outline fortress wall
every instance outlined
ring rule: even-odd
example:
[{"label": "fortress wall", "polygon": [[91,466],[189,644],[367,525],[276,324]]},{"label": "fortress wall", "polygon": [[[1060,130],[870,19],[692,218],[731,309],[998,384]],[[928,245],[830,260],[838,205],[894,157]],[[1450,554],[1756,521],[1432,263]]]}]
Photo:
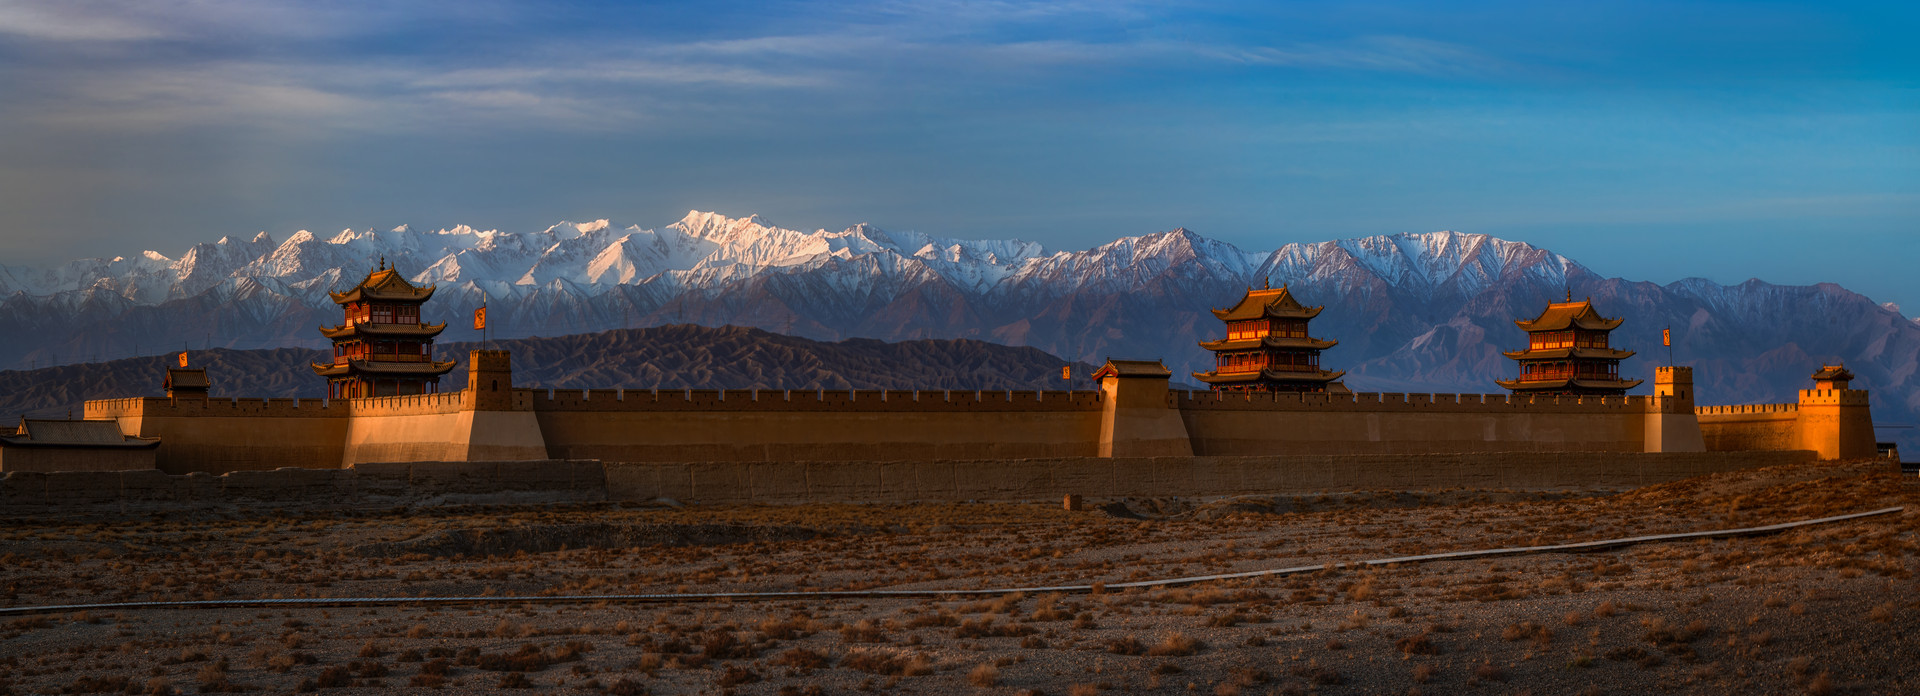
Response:
[{"label": "fortress wall", "polygon": [[594,500],[605,499],[606,482],[603,468],[598,461],[533,460],[529,461],[466,462],[454,461],[358,464],[348,470],[357,476],[358,491],[363,494],[393,496],[443,495],[453,494],[476,495],[506,492],[572,491]]},{"label": "fortress wall", "polygon": [[660,498],[705,504],[788,504],[812,502],[898,503],[919,501],[1056,500],[1069,493],[1095,498],[1166,496],[1276,495],[1373,490],[1431,490],[1454,488],[1550,490],[1627,489],[1705,474],[1813,461],[1816,453],[1806,451],[1695,453],[1558,452],[1548,456],[1518,452],[1425,455],[1290,455],[1247,457],[1064,458],[1008,460],[642,463],[618,462],[604,465],[610,499],[636,501]]},{"label": "fortress wall", "polygon": [[188,399],[145,397],[88,401],[85,405],[86,419],[118,418],[123,433],[162,439],[154,463],[161,471],[177,474],[199,471],[214,473],[294,467],[317,469],[338,468],[349,462],[374,460],[401,461],[465,458],[466,450],[456,425],[467,395],[463,392],[340,400],[232,398]]},{"label": "fortress wall", "polygon": [[0,472],[45,472],[68,471],[90,472],[155,469],[156,461],[156,448],[117,448],[113,449],[74,447],[0,447]]},{"label": "fortress wall", "polygon": [[[348,466],[364,462],[456,461],[469,459],[471,440],[474,434],[475,412],[467,409],[471,394],[465,390],[433,394],[362,398],[342,400],[351,415],[344,434],[345,445],[335,466]],[[536,447],[530,456],[544,458],[544,447]],[[497,458],[526,459],[529,452],[517,452],[515,456]]]},{"label": "fortress wall", "polygon": [[1711,451],[1791,450],[1801,448],[1799,404],[1785,403],[1781,404],[1750,404],[1697,407],[1696,413],[1706,448]]},{"label": "fortress wall", "polygon": [[358,415],[348,420],[344,435],[345,444],[333,467],[351,466],[363,462],[407,462],[465,460],[467,435],[471,432],[472,412],[455,411],[399,415]]},{"label": "fortress wall", "polygon": [[939,402],[931,409],[914,408],[912,402],[872,400],[872,404],[894,404],[890,407],[826,410],[811,402],[797,410],[773,410],[758,406],[735,410],[535,410],[549,457],[614,461],[787,461],[913,458],[1022,458],[1096,455],[1101,418],[1098,406],[1033,410],[1005,408],[986,401],[975,409],[962,402]]},{"label": "fortress wall", "polygon": [[1642,452],[1646,450],[1646,417],[1661,404],[1648,397],[1516,397],[1485,395],[1366,393],[1347,395],[1317,394],[1230,394],[1207,392],[1177,392],[1172,396],[1184,419],[1197,455],[1223,456],[1273,454],[1395,454],[1528,451]]},{"label": "fortress wall", "polygon": [[94,507],[129,510],[271,505],[365,507],[425,502],[482,504],[552,502],[589,502],[606,500],[606,480],[599,462],[555,461],[504,461],[500,462],[433,462],[402,464],[372,464],[346,469],[285,469],[208,474],[170,475],[156,470],[107,472],[9,473],[0,477],[0,513],[12,514]]},{"label": "fortress wall", "polygon": [[758,461],[908,458],[1093,456],[1099,433],[1101,395],[1097,392],[1039,391],[735,390],[529,390],[533,409],[551,457],[616,461]]},{"label": "fortress wall", "polygon": [[1097,411],[1100,407],[1101,391],[845,390],[771,390],[533,389],[517,391],[528,393],[535,411],[705,411],[758,412],[817,411],[844,412],[933,412],[960,413],[976,411]]},{"label": "fortress wall", "polygon": [[219,473],[284,467],[333,468],[340,466],[347,425],[347,409],[338,401],[283,399],[179,399],[142,397],[85,402],[86,419],[116,418],[124,434],[161,438],[154,465],[162,472],[177,474],[199,471]]},{"label": "fortress wall", "polygon": [[1554,490],[1631,488],[1711,473],[1813,461],[1811,451],[1646,453],[1563,452],[1544,457],[1528,453],[1421,455],[1105,458],[1077,457],[1013,460],[952,460],[795,462],[603,463],[590,461],[448,462],[369,464],[333,470],[289,469],[170,475],[158,470],[48,473],[10,472],[0,476],[0,515],[104,508],[131,511],[271,505],[364,507],[407,504],[641,501],[662,498],[706,504],[785,504],[819,502],[901,503],[918,501],[1021,500],[1056,501],[1068,492],[1091,497],[1278,495],[1377,490],[1429,490],[1456,488]]},{"label": "fortress wall", "polygon": [[1172,404],[1184,410],[1201,409],[1251,411],[1295,411],[1363,413],[1376,412],[1412,413],[1429,412],[1474,414],[1508,412],[1581,414],[1586,413],[1643,413],[1660,408],[1661,398],[1639,395],[1617,396],[1575,396],[1487,394],[1409,393],[1351,393],[1347,394],[1264,392],[1235,393],[1207,391],[1171,391]]}]

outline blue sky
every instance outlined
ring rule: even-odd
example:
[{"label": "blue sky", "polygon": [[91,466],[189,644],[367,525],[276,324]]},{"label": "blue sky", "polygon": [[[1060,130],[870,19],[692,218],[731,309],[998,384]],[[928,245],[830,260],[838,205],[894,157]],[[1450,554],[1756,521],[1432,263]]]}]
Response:
[{"label": "blue sky", "polygon": [[222,235],[413,225],[535,230],[558,220],[602,218],[659,227],[691,209],[761,215],[785,227],[837,229],[858,222],[960,237],[1020,237],[1067,249],[1180,226],[1251,249],[1361,235],[1451,229],[1535,242],[1611,275],[1666,282],[1688,276],[1795,283],[1833,281],[1920,312],[1920,52],[1920,11],[1905,3],[1042,3],[996,2],[743,3],[145,1],[0,2],[0,264],[36,263],[154,249],[170,254]]}]

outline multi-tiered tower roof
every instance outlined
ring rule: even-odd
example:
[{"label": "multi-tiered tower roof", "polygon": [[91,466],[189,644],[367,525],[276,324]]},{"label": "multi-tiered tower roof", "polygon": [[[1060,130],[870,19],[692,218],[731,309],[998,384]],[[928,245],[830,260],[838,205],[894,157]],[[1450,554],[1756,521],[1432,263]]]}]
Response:
[{"label": "multi-tiered tower roof", "polygon": [[1240,301],[1230,309],[1211,310],[1227,327],[1227,338],[1198,344],[1216,355],[1216,370],[1192,375],[1218,391],[1280,391],[1299,392],[1344,391],[1344,387],[1335,381],[1345,372],[1320,369],[1319,353],[1338,343],[1309,336],[1308,323],[1322,311],[1322,306],[1304,307],[1285,286],[1278,288],[1249,289]]},{"label": "multi-tiered tower roof", "polygon": [[1516,324],[1529,334],[1529,346],[1524,350],[1504,352],[1506,356],[1518,362],[1520,375],[1515,379],[1498,381],[1498,385],[1519,393],[1585,395],[1619,395],[1642,382],[1637,379],[1620,379],[1618,362],[1636,353],[1609,346],[1609,333],[1622,323],[1623,319],[1602,317],[1593,307],[1590,300],[1574,301],[1569,297],[1568,302],[1552,303],[1534,320],[1516,320]]},{"label": "multi-tiered tower roof", "polygon": [[432,360],[432,345],[435,337],[445,329],[445,324],[426,324],[420,320],[420,306],[433,296],[435,288],[414,286],[382,260],[379,268],[373,271],[357,286],[343,293],[330,293],[333,300],[343,308],[344,320],[340,326],[320,328],[322,334],[333,341],[333,362],[312,364],[316,373],[329,379],[329,397],[337,398],[406,395],[438,392],[438,378],[453,369],[455,362]]}]

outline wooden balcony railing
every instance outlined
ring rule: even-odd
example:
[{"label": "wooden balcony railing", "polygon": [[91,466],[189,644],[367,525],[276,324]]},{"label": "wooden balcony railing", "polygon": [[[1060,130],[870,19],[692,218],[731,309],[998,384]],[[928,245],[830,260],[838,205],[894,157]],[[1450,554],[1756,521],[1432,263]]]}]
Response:
[{"label": "wooden balcony railing", "polygon": [[1266,365],[1258,364],[1247,364],[1243,365],[1223,366],[1217,367],[1216,372],[1223,374],[1258,372],[1267,369],[1286,372],[1313,372],[1320,369],[1315,365],[1275,364]]},{"label": "wooden balcony railing", "polygon": [[1564,379],[1618,379],[1617,373],[1563,371],[1536,371],[1521,374],[1518,379],[1523,382],[1536,381],[1552,381]]},{"label": "wooden balcony railing", "polygon": [[336,356],[334,360],[335,365],[347,364],[351,360],[364,360],[376,362],[430,362],[432,356],[412,354],[402,354],[372,353],[374,354],[350,355]]}]

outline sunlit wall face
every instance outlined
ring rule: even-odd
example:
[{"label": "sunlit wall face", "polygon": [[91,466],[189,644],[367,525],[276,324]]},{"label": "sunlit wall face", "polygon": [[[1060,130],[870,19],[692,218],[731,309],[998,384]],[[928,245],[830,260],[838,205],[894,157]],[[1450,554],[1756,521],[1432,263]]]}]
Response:
[{"label": "sunlit wall face", "polygon": [[1601,273],[1663,282],[1697,274],[1721,281],[1840,282],[1880,300],[1920,305],[1920,280],[1903,266],[1920,248],[1920,52],[1903,32],[1920,20],[1910,5],[1609,3],[1592,7],[1534,3],[1139,3],[604,3],[47,2],[0,6],[0,253],[10,265],[157,249],[174,256],[191,243],[253,232],[460,224],[528,231],[567,217],[660,226],[693,209],[760,214],[789,228],[840,227],[860,222],[962,237],[1023,237],[1066,249],[1182,225],[1250,249],[1364,234],[1455,229],[1526,240],[1578,259]]}]

